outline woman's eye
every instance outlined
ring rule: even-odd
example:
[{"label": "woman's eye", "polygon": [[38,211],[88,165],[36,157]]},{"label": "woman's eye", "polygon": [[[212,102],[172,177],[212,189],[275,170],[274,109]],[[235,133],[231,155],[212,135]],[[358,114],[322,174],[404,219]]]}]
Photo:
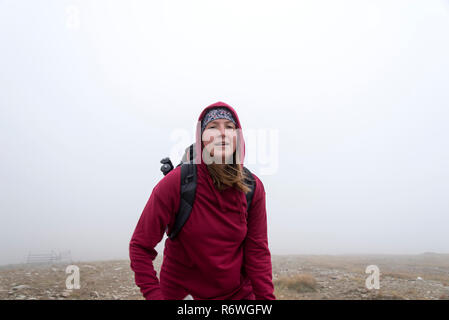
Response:
[{"label": "woman's eye", "polygon": [[[227,126],[228,129],[235,129],[235,127],[231,126]],[[217,126],[213,125],[215,126],[210,126],[209,129],[215,128]]]}]

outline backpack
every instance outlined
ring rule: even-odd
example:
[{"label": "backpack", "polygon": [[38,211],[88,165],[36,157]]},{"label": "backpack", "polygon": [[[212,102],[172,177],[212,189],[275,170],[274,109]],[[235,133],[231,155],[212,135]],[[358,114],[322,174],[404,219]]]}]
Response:
[{"label": "backpack", "polygon": [[[195,164],[193,164],[193,158],[195,143],[187,147],[181,162],[176,167],[181,166],[181,193],[180,206],[176,216],[172,230],[168,237],[173,240],[178,234],[189,217],[194,203],[197,181],[197,168]],[[243,166],[246,175],[245,182],[251,189],[246,195],[247,205],[247,210],[249,211],[256,185],[256,181],[250,170]],[[161,170],[165,177],[168,173],[175,168],[168,157],[161,160],[162,165]]]}]

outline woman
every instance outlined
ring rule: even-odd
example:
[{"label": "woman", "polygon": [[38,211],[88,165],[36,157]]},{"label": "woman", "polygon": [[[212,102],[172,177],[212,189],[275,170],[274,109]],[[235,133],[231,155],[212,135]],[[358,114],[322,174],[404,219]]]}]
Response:
[{"label": "woman", "polygon": [[190,216],[175,239],[166,239],[159,281],[153,266],[153,261],[157,254],[154,248],[162,240],[164,232],[170,233],[180,202],[180,165],[168,173],[155,187],[141,215],[130,242],[130,265],[135,274],[135,281],[146,299],[169,300],[182,299],[190,294],[195,299],[231,300],[246,299],[268,300],[275,299],[272,278],[271,258],[267,238],[267,224],[264,186],[258,177],[253,174],[256,186],[250,208],[247,213],[245,193],[250,190],[244,182],[243,165],[245,147],[240,122],[234,109],[225,103],[217,102],[204,109],[197,122],[195,163],[197,167],[197,185],[194,204]]}]

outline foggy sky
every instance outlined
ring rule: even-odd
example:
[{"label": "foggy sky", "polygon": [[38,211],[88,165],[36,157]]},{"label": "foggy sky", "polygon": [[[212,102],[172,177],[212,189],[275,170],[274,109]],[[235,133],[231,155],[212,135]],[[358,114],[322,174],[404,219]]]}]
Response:
[{"label": "foggy sky", "polygon": [[[127,259],[131,235],[153,188],[162,177],[159,160],[173,151],[175,130],[191,133],[191,143],[197,118],[204,107],[217,101],[224,101],[237,109],[247,141],[247,153],[254,149],[245,132],[271,130],[278,131],[278,144],[272,153],[278,162],[274,173],[263,174],[264,163],[246,164],[263,181],[266,191],[269,243],[272,254],[419,253],[427,251],[449,253],[449,150],[447,141],[449,136],[449,1],[215,1],[1,1],[0,6],[0,148],[0,264],[24,262],[29,251],[70,250],[75,260]],[[157,250],[162,255],[163,241]]]}]

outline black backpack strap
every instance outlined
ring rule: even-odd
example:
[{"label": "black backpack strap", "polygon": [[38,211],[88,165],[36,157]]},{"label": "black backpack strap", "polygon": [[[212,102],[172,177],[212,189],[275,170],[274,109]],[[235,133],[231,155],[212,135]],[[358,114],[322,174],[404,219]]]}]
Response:
[{"label": "black backpack strap", "polygon": [[[178,234],[189,217],[194,204],[197,181],[196,165],[190,162],[181,164],[181,194],[179,211],[177,213],[173,227],[168,237],[173,240]],[[245,183],[252,189],[246,194],[247,206],[247,211],[249,211],[256,187],[256,181],[250,170],[244,167],[245,175]]]},{"label": "black backpack strap", "polygon": [[195,153],[195,142],[188,147],[186,148],[182,157],[181,163],[178,166],[183,163],[193,162],[194,157]]},{"label": "black backpack strap", "polygon": [[193,163],[195,151],[194,149],[195,145],[195,143],[193,143],[193,144],[189,146],[189,159],[188,161]]},{"label": "black backpack strap", "polygon": [[252,189],[247,193],[246,192],[247,208],[248,213],[249,211],[254,194],[256,186],[256,181],[254,177],[248,168],[244,167],[243,168],[246,175],[245,179],[245,183]]},{"label": "black backpack strap", "polygon": [[176,237],[189,217],[194,203],[197,182],[196,165],[192,163],[183,163],[181,166],[181,193],[179,210],[176,215],[174,224],[170,234],[167,236],[172,240]]}]

